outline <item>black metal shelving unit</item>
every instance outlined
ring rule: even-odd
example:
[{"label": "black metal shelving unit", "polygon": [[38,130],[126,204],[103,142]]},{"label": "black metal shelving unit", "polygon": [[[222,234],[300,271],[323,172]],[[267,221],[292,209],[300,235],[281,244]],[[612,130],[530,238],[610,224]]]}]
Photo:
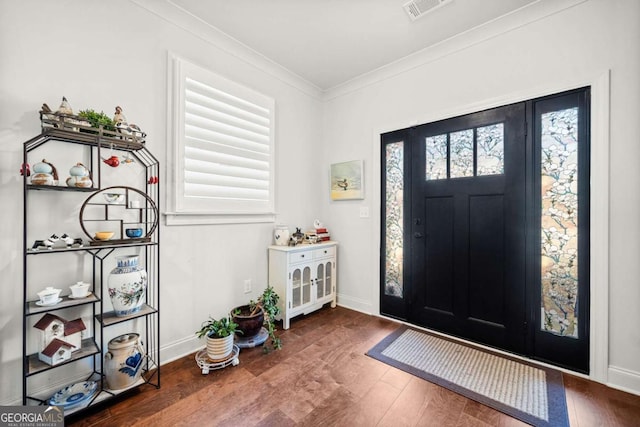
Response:
[{"label": "black metal shelving unit", "polygon": [[[159,162],[146,148],[143,133],[110,131],[100,128],[92,128],[78,122],[74,116],[54,116],[41,113],[42,133],[23,143],[23,161],[25,165],[36,160],[34,151],[46,154],[46,145],[53,141],[89,147],[89,170],[93,172],[91,188],[80,188],[61,185],[32,185],[25,172],[23,182],[23,310],[23,382],[22,405],[46,405],[50,395],[41,396],[30,388],[29,379],[45,372],[50,372],[59,367],[87,359],[91,360],[92,370],[85,379],[98,382],[98,390],[89,402],[68,411],[65,416],[82,411],[98,403],[104,402],[128,390],[147,384],[160,388],[160,323],[159,319],[160,301],[160,270],[159,266],[160,248],[160,236],[158,212],[160,185],[153,177],[159,176]],[[144,239],[121,239],[105,242],[94,241],[91,237],[84,239],[82,247],[55,247],[51,249],[33,249],[28,239],[29,213],[29,199],[39,197],[39,193],[49,191],[87,193],[89,200],[98,192],[107,190],[101,187],[102,158],[101,154],[105,149],[124,153],[144,168],[144,183],[137,183],[139,189],[128,187],[112,187],[144,193],[145,199],[142,206],[134,208],[146,232]],[[91,259],[93,284],[91,296],[81,299],[65,299],[54,306],[40,306],[28,298],[36,289],[30,288],[29,277],[30,269],[36,268],[41,258],[63,253],[83,253]],[[28,336],[37,332],[28,329],[28,322],[30,318],[52,312],[59,312],[78,307],[85,310],[86,316],[91,311],[92,336],[83,338],[80,350],[73,352],[71,358],[53,366],[39,360],[37,350],[34,354],[28,347]],[[141,379],[129,388],[121,390],[108,390],[105,379],[104,356],[107,351],[105,333],[111,326],[128,322],[134,319],[142,319],[144,327],[137,323],[137,331],[144,342],[145,354]],[[140,311],[125,317],[117,317],[114,312],[105,312],[104,301],[109,298],[106,281],[109,272],[104,269],[104,261],[125,249],[136,249],[147,273],[146,300]],[[68,278],[55,277],[56,281],[73,283]],[[104,210],[108,220],[109,208],[105,202]],[[97,200],[92,205],[100,205]]]}]

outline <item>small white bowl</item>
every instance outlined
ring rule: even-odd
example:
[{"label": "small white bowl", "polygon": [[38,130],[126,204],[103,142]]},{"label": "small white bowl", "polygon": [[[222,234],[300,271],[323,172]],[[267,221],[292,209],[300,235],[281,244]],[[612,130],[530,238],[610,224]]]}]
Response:
[{"label": "small white bowl", "polygon": [[121,203],[124,199],[124,194],[118,193],[103,193],[103,196],[107,202],[111,204],[116,203]]},{"label": "small white bowl", "polygon": [[53,304],[57,302],[59,298],[59,295],[62,289],[58,289],[51,287],[46,287],[45,289],[37,293],[37,294],[40,299],[40,303],[44,305],[49,304]]},{"label": "small white bowl", "polygon": [[89,283],[85,283],[80,281],[73,285],[69,287],[71,291],[73,299],[74,298],[82,298],[88,295],[89,294],[88,290],[90,286],[90,284]]}]

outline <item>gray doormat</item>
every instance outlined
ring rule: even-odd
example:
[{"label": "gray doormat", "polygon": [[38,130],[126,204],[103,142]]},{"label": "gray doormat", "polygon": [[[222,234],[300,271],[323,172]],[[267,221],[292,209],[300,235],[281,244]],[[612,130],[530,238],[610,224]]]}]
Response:
[{"label": "gray doormat", "polygon": [[534,426],[569,427],[564,387],[561,372],[538,366],[462,344],[403,326],[396,330],[367,352],[366,355],[467,397]]}]

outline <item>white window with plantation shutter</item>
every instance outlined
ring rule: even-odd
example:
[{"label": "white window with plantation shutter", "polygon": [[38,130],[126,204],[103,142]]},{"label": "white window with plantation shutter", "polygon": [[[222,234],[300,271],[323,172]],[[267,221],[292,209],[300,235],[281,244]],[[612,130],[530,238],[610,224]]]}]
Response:
[{"label": "white window with plantation shutter", "polygon": [[174,193],[170,199],[174,212],[168,213],[167,223],[214,223],[271,222],[274,217],[274,100],[251,89],[179,58],[172,57],[173,78],[173,161]]}]

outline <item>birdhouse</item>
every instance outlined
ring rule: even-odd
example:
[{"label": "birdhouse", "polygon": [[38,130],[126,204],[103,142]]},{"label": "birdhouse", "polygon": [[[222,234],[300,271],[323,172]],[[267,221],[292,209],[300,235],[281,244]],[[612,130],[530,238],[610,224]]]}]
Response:
[{"label": "birdhouse", "polygon": [[74,346],[66,342],[56,338],[54,338],[38,355],[39,360],[52,366],[60,363],[71,358],[72,352],[74,350]]},{"label": "birdhouse", "polygon": [[41,344],[40,348],[43,349],[47,347],[54,339],[65,340],[64,333],[66,320],[63,319],[53,314],[47,313],[33,326],[42,332],[41,337]]},{"label": "birdhouse", "polygon": [[84,323],[81,318],[80,318],[64,323],[64,341],[73,345],[74,347],[73,351],[78,351],[81,347],[82,335],[82,331],[86,330],[86,327]]},{"label": "birdhouse", "polygon": [[81,318],[76,319],[71,321],[67,321],[59,316],[47,313],[33,326],[42,332],[41,343],[42,354],[55,339],[59,340],[69,345],[70,351],[76,351],[81,349],[82,333],[87,328]]}]

